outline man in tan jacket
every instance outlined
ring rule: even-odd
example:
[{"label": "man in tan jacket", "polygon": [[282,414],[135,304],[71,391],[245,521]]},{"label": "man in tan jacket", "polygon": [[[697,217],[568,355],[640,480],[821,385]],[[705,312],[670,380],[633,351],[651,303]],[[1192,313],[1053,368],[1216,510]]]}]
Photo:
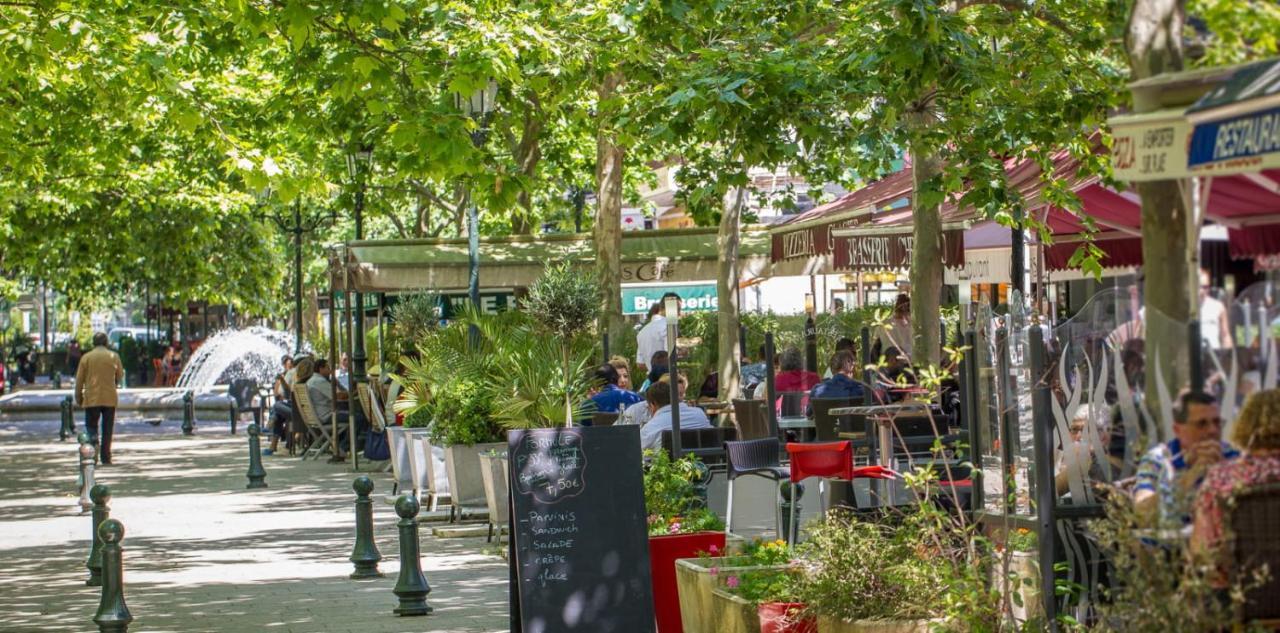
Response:
[{"label": "man in tan jacket", "polygon": [[76,374],[75,403],[85,409],[87,429],[93,441],[98,444],[98,421],[103,421],[99,456],[102,464],[111,465],[111,445],[114,428],[115,410],[118,404],[117,386],[124,373],[119,356],[108,348],[108,336],[100,332],[93,335],[93,349],[82,357]]}]

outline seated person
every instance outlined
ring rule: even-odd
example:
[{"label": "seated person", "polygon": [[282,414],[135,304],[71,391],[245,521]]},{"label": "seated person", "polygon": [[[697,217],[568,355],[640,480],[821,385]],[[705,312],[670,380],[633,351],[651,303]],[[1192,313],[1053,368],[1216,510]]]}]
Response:
[{"label": "seated person", "polygon": [[287,354],[282,359],[283,373],[276,375],[272,388],[274,399],[270,414],[272,432],[270,447],[262,453],[271,456],[278,448],[279,441],[282,437],[289,441],[288,424],[292,414],[292,409],[289,402],[292,396],[289,390],[294,375],[293,366],[293,359]]},{"label": "seated person", "polygon": [[609,361],[609,364],[613,366],[617,371],[619,375],[619,379],[617,384],[621,389],[628,390],[632,390],[633,386],[631,381],[630,366],[626,358],[615,354]]},{"label": "seated person", "polygon": [[1245,489],[1280,481],[1280,390],[1273,389],[1256,392],[1245,404],[1234,423],[1231,440],[1244,449],[1244,455],[1236,460],[1218,463],[1209,469],[1195,502],[1194,524],[1190,546],[1196,551],[1211,551],[1222,543],[1224,514],[1230,508],[1234,495]]},{"label": "seated person", "polygon": [[[765,362],[766,356],[766,349],[764,345],[761,345],[758,350],[757,362],[749,364],[743,364],[741,368],[741,381],[744,393],[750,393],[756,386],[765,382],[767,377],[767,367]],[[777,361],[775,357],[775,366]]]},{"label": "seated person", "polygon": [[617,413],[623,411],[626,407],[641,402],[642,398],[633,392],[619,388],[620,374],[612,364],[604,364],[596,368],[594,376],[595,382],[600,385],[599,390],[589,398],[595,406],[595,412],[606,413]]},{"label": "seated person", "polygon": [[[318,418],[322,424],[330,424],[331,417],[335,412],[335,404],[331,392],[333,384],[331,380],[332,369],[324,358],[314,360],[314,372],[306,383],[308,394],[312,402],[313,408]],[[336,410],[338,425],[347,424],[349,412],[345,410]]]},{"label": "seated person", "polygon": [[614,423],[616,425],[638,425],[642,426],[648,422],[652,414],[647,400],[642,399],[641,401],[631,405],[626,408],[623,413],[621,419]]},{"label": "seated person", "polygon": [[1158,520],[1160,525],[1180,528],[1190,523],[1189,503],[1211,466],[1238,457],[1240,453],[1221,440],[1222,422],[1216,400],[1211,395],[1184,390],[1179,396],[1173,409],[1173,440],[1157,445],[1145,454],[1139,464],[1133,494],[1134,503],[1138,511],[1150,519]]},{"label": "seated person", "polygon": [[[848,398],[861,399],[864,395],[864,386],[854,378],[858,368],[858,361],[850,350],[843,350],[834,354],[828,364],[833,376],[813,387],[809,395],[810,399],[817,398]],[[806,415],[812,415],[812,407],[806,407]]]},{"label": "seated person", "polygon": [[[661,448],[661,431],[672,430],[672,420],[670,379],[669,375],[663,375],[646,393],[646,399],[652,415],[641,429],[641,449]],[[678,377],[680,428],[688,429],[712,428],[707,416],[701,409],[687,404],[683,400],[687,386],[687,380],[683,375]]]},{"label": "seated person", "polygon": [[[836,342],[835,352],[847,350],[851,352],[855,352],[855,344],[853,340],[847,337],[842,337]],[[832,370],[828,367],[823,376],[824,379],[834,376]]]},{"label": "seated person", "polygon": [[650,361],[648,373],[646,379],[637,392],[642,395],[647,391],[648,387],[667,371],[669,360],[669,352],[663,350],[654,353]]},{"label": "seated person", "polygon": [[822,380],[816,373],[807,371],[803,369],[804,357],[800,350],[795,347],[789,347],[782,353],[780,362],[781,370],[775,377],[775,390],[780,393],[785,392],[805,392],[810,390]]}]

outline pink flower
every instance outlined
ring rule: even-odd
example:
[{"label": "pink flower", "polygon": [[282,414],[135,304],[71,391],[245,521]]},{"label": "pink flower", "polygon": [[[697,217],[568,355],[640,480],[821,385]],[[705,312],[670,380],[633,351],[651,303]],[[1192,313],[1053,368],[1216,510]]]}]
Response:
[{"label": "pink flower", "polygon": [[718,573],[718,567],[712,567],[708,570],[711,576],[716,576]]},{"label": "pink flower", "polygon": [[720,548],[713,544],[709,547],[709,553],[713,555],[717,554],[720,552]]},{"label": "pink flower", "polygon": [[738,576],[731,576],[726,579],[726,586],[731,589],[737,588],[740,583]]}]

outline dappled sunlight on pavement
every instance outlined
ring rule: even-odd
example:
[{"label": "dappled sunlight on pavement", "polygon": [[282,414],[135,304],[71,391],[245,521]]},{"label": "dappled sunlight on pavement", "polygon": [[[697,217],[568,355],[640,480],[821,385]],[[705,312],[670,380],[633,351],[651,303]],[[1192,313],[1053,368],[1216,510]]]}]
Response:
[{"label": "dappled sunlight on pavement", "polygon": [[[428,617],[398,618],[391,613],[397,602],[392,590],[398,569],[396,518],[393,508],[379,500],[390,491],[390,474],[368,473],[375,483],[375,539],[384,559],[379,568],[386,577],[367,581],[348,580],[354,525],[352,474],[346,465],[278,456],[264,458],[269,489],[246,490],[247,444],[244,433],[231,437],[224,426],[200,428],[194,438],[181,437],[174,428],[151,430],[128,425],[117,432],[113,466],[99,467],[96,479],[112,488],[111,516],[124,523],[125,596],[135,619],[130,631],[442,631],[502,631],[507,625],[507,567],[480,538],[435,540],[422,529],[422,566],[433,590],[428,599],[436,612]],[[57,442],[56,425],[6,422],[0,430],[0,631],[95,631],[92,621],[100,590],[84,585],[91,519],[78,508],[76,444]]]}]

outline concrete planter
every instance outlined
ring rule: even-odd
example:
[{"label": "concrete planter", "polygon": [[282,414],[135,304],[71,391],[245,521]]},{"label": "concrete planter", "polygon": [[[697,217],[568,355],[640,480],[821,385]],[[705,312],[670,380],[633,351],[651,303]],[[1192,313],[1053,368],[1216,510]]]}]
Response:
[{"label": "concrete planter", "polygon": [[710,617],[714,623],[714,628],[708,630],[717,633],[761,633],[758,605],[730,593],[722,588],[714,588],[711,593],[711,602],[708,609]]},{"label": "concrete planter", "polygon": [[817,619],[817,633],[929,633],[932,626],[941,622],[937,620],[898,621],[894,620],[871,620],[847,621],[819,615]]},{"label": "concrete planter", "polygon": [[1008,609],[1008,614],[1019,626],[1031,619],[1040,617],[1042,613],[1039,585],[1039,567],[1036,552],[1013,551],[1009,556],[1008,574],[1014,576],[1012,580],[1003,573],[1003,556],[998,556],[991,571],[992,586],[1000,592],[1002,609]]},{"label": "concrete planter", "polygon": [[415,488],[413,479],[410,448],[406,432],[410,430],[402,426],[390,426],[386,428],[390,452],[390,458],[396,485],[394,493],[398,494]]},{"label": "concrete planter", "polygon": [[485,499],[489,514],[489,523],[496,526],[500,530],[502,525],[508,522],[509,516],[508,496],[509,492],[509,477],[507,473],[507,459],[505,454],[496,455],[486,452],[479,455]]},{"label": "concrete planter", "polygon": [[724,557],[678,559],[675,564],[676,578],[683,629],[687,633],[718,633],[724,629],[721,623],[717,621],[718,612],[713,606],[713,592],[721,586],[724,578],[752,571],[786,568],[782,566],[759,566],[743,565],[743,557],[728,556]]},{"label": "concrete planter", "polygon": [[445,449],[445,465],[454,507],[459,508],[459,517],[463,506],[486,506],[486,498],[479,454],[492,450],[502,450],[507,446],[503,443],[487,443],[472,445],[458,445],[450,446]]}]

